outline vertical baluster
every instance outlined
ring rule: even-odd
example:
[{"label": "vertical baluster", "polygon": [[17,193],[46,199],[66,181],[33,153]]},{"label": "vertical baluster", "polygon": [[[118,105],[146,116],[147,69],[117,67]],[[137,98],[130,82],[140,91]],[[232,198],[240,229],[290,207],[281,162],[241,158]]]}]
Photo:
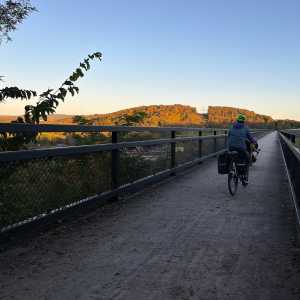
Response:
[{"label": "vertical baluster", "polygon": [[[177,143],[173,142],[171,144],[171,169],[174,168],[175,168],[176,164],[176,144]],[[171,131],[171,138],[174,139],[175,139],[176,135],[176,132],[175,131]],[[175,175],[175,172],[172,172],[172,175]]]},{"label": "vertical baluster", "polygon": [[[201,158],[202,156],[202,139],[199,139],[198,142],[198,158]],[[201,129],[198,133],[198,136],[201,137],[202,137],[202,133]]]},{"label": "vertical baluster", "polygon": [[[120,159],[120,154],[119,149],[113,149],[111,153],[111,189],[113,190],[119,187],[119,183]],[[113,131],[112,134],[112,142],[113,144],[118,143],[118,137],[119,135],[117,131]],[[118,196],[117,196],[112,200],[118,200]]]},{"label": "vertical baluster", "polygon": [[228,137],[228,132],[226,129],[224,132],[225,136],[224,141],[224,148],[227,149]]},{"label": "vertical baluster", "polygon": [[217,140],[215,136],[217,135],[217,131],[215,129],[213,133],[214,135],[214,153],[218,152],[217,151]]}]

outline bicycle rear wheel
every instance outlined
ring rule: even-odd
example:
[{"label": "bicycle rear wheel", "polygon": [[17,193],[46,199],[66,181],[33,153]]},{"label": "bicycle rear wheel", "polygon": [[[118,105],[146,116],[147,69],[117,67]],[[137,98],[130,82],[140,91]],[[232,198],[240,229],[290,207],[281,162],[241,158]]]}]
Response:
[{"label": "bicycle rear wheel", "polygon": [[236,194],[238,187],[238,178],[237,171],[235,165],[236,164],[233,164],[231,169],[228,175],[228,189],[231,195],[234,196]]},{"label": "bicycle rear wheel", "polygon": [[242,180],[241,181],[243,186],[246,187],[248,185],[249,175],[249,166],[246,166],[245,174],[242,176]]}]

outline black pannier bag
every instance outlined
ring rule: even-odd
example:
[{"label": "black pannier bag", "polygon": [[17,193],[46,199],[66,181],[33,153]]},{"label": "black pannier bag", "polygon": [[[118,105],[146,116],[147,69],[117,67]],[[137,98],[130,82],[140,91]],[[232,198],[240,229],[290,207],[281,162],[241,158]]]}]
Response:
[{"label": "black pannier bag", "polygon": [[229,173],[230,163],[230,156],[227,151],[218,156],[218,173],[221,174],[227,174]]}]

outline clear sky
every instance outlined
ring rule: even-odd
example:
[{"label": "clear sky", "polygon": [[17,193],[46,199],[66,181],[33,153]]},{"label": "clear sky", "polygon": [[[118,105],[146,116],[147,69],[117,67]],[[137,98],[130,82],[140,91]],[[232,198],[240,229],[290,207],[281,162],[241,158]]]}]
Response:
[{"label": "clear sky", "polygon": [[[0,75],[6,75],[4,85],[16,85],[23,88],[43,91],[49,87],[55,88],[70,74],[80,61],[90,52],[99,51],[103,52],[103,62],[93,62],[92,70],[78,84],[80,88],[80,95],[69,99],[57,109],[59,113],[78,114],[103,113],[140,105],[180,103],[197,107],[199,112],[209,105],[238,106],[274,116],[272,117],[300,119],[300,0],[294,0],[140,0],[34,0],[33,3],[39,10],[29,17],[12,35],[13,41],[0,45]],[[24,103],[11,102],[0,105],[0,114],[19,114],[23,112]]]}]

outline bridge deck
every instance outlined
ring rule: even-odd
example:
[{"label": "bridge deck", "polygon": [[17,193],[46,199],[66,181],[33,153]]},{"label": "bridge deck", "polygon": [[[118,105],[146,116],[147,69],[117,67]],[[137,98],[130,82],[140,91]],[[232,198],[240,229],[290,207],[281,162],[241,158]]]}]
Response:
[{"label": "bridge deck", "polygon": [[299,253],[293,248],[294,227],[293,212],[288,193],[288,188],[276,134],[272,133],[261,140],[262,152],[258,162],[251,170],[250,186],[246,189],[240,189],[238,194],[234,199],[227,194],[226,177],[216,175],[216,161],[209,161],[183,175],[180,175],[171,181],[149,189],[142,195],[137,195],[125,203],[112,204],[73,224],[61,227],[38,238],[32,242],[0,254],[0,299],[140,299],[223,299],[299,299],[300,273]]}]

